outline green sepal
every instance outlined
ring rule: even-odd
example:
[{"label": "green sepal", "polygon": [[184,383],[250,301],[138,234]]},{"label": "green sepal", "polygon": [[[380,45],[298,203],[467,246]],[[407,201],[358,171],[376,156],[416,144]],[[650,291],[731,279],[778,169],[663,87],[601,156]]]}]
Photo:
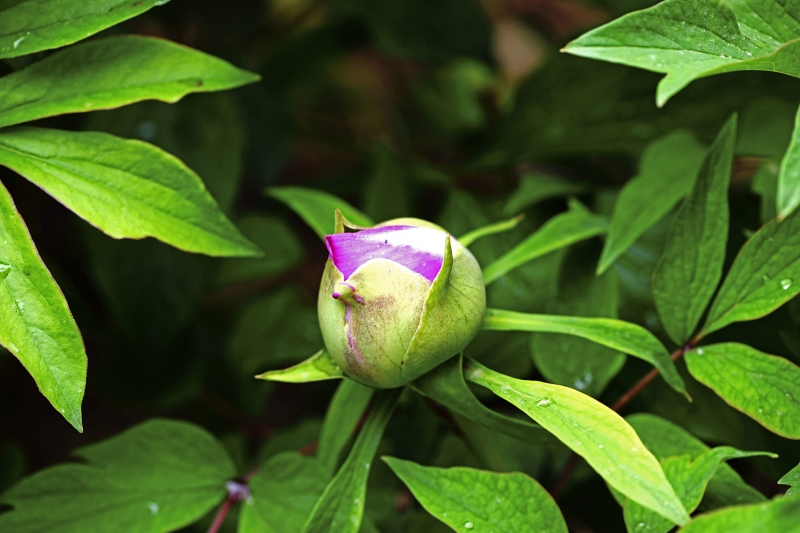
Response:
[{"label": "green sepal", "polygon": [[347,230],[360,231],[368,228],[368,227],[355,224],[349,221],[341,211],[337,208],[335,211],[335,219],[334,234],[344,233]]},{"label": "green sepal", "polygon": [[302,383],[344,378],[345,376],[342,370],[333,360],[327,350],[324,348],[309,358],[291,367],[281,370],[269,371],[254,377],[265,380],[292,383]]}]

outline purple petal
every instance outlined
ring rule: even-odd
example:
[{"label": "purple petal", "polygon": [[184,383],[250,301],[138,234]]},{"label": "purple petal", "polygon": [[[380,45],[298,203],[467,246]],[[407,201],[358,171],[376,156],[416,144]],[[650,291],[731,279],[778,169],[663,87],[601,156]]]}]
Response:
[{"label": "purple petal", "polygon": [[368,229],[353,233],[342,233],[325,236],[326,245],[334,264],[347,280],[357,268],[371,259],[382,258],[390,260],[406,267],[433,282],[442,265],[446,233],[437,230],[412,226],[388,226]]}]

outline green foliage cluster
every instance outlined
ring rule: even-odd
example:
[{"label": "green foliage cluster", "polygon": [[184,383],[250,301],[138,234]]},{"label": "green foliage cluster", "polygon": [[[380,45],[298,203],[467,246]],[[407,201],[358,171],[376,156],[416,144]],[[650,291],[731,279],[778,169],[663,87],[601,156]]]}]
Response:
[{"label": "green foliage cluster", "polygon": [[[0,346],[0,489],[0,530],[18,533],[139,532],[334,533],[430,531],[487,532],[800,532],[800,308],[793,299],[800,291],[800,44],[800,3],[794,0],[610,0],[525,3],[470,0],[293,0],[214,2],[103,0],[0,0]],[[402,388],[376,391],[349,379],[323,347],[314,303],[326,252],[320,239],[335,231],[337,210],[358,227],[408,215],[433,220],[467,245],[481,264],[488,302],[480,333],[466,349]]]}]

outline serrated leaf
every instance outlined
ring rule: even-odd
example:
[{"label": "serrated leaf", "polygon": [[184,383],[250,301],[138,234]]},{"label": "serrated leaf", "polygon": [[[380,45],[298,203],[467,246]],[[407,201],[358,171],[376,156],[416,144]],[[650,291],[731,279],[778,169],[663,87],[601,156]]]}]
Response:
[{"label": "serrated leaf", "polygon": [[789,496],[800,493],[800,464],[799,464],[778,480],[778,484],[789,485],[790,487],[785,494],[785,496]]},{"label": "serrated leaf", "polygon": [[13,511],[0,515],[0,529],[13,532],[83,533],[90,531],[124,531],[128,533],[164,533],[178,529],[201,518],[226,496],[225,482],[235,475],[234,466],[221,444],[203,429],[188,423],[156,419],[146,422],[103,442],[80,449],[75,453],[89,464],[64,464],[47,469],[25,479],[3,495],[2,502],[15,506]]},{"label": "serrated leaf", "polygon": [[104,133],[74,132],[26,127],[0,130],[0,164],[11,168],[39,186],[81,217],[115,239],[153,237],[182,250],[214,256],[257,256],[262,254],[261,250],[241,235],[237,228],[226,218],[197,175],[177,159],[156,147],[140,141],[121,139]]},{"label": "serrated leaf", "polygon": [[584,191],[585,185],[568,181],[551,175],[534,172],[523,175],[517,188],[508,198],[503,208],[503,213],[509,216],[520,212],[548,198],[577,194]]},{"label": "serrated leaf", "polygon": [[689,193],[702,163],[705,150],[692,134],[684,130],[678,130],[656,140],[649,144],[642,155],[638,174],[622,188],[615,204],[605,243],[597,269],[598,274],[602,274],[648,230],[672,210],[679,200]]},{"label": "serrated leaf", "polygon": [[677,532],[679,533],[743,533],[766,532],[795,533],[800,532],[800,498],[777,498],[768,502],[744,506],[731,507],[698,516],[688,525]]},{"label": "serrated leaf", "polygon": [[791,214],[800,204],[800,108],[798,108],[795,118],[795,125],[789,146],[782,159],[780,167],[778,179],[777,204],[778,218],[782,220]]},{"label": "serrated leaf", "polygon": [[317,456],[322,466],[332,473],[336,470],[341,454],[350,439],[374,393],[375,389],[351,380],[343,380],[339,386],[330,403],[320,433]]},{"label": "serrated leaf", "polygon": [[696,348],[685,355],[688,370],[694,378],[713,390],[730,405],[746,414],[771,431],[787,438],[800,439],[800,367],[786,359],[764,353],[739,343],[722,343]]},{"label": "serrated leaf", "polygon": [[81,408],[86,382],[87,359],[81,335],[60,289],[42,261],[25,225],[5,187],[0,182],[0,343],[10,350],[31,374],[42,393],[59,412],[79,431],[83,430]]},{"label": "serrated leaf", "polygon": [[689,522],[689,517],[680,500],[666,478],[656,458],[649,452],[631,426],[616,413],[591,397],[567,387],[534,381],[523,381],[499,374],[469,359],[465,367],[465,378],[488,389],[518,407],[588,462],[609,485],[634,501],[681,525]]},{"label": "serrated leaf", "polygon": [[650,332],[638,325],[616,319],[575,317],[521,313],[488,308],[481,329],[496,331],[520,331],[561,333],[585,338],[618,351],[635,356],[652,364],[657,368],[667,383],[678,392],[685,393],[685,385],[663,344]]},{"label": "serrated leaf", "polygon": [[293,210],[322,238],[334,232],[335,218],[335,210],[339,209],[346,218],[354,224],[361,226],[371,226],[375,223],[367,216],[343,200],[325,192],[313,189],[298,187],[274,187],[266,190],[267,194],[285,203]]},{"label": "serrated leaf", "polygon": [[340,379],[345,377],[344,373],[333,360],[327,350],[323,348],[318,352],[308,359],[294,366],[281,370],[269,371],[256,376],[259,379],[291,383],[302,383],[332,379]]},{"label": "serrated leaf", "polygon": [[37,1],[11,0],[4,3],[4,7],[0,11],[0,57],[4,58],[20,56],[67,45],[85,38],[107,28],[147,11],[153,7],[165,4],[168,0],[148,0],[133,2],[129,0],[41,0]]},{"label": "serrated leaf", "polygon": [[522,216],[518,216],[511,219],[487,225],[469,232],[458,239],[463,246],[469,246],[477,240],[487,236],[508,231],[515,228],[522,219]]},{"label": "serrated leaf", "polygon": [[487,285],[516,268],[534,259],[575,243],[603,233],[607,230],[608,224],[606,217],[592,213],[577,201],[571,201],[570,210],[554,217],[518,245],[483,269],[484,280]]},{"label": "serrated leaf", "polygon": [[721,73],[745,70],[760,70],[783,73],[800,78],[800,62],[797,57],[800,46],[800,8],[796,3],[768,0],[752,3],[748,0],[729,0],[725,2],[702,0],[667,0],[650,8],[628,14],[583,35],[566,46],[563,51],[577,55],[636,67],[666,74],[659,84],[656,99],[659,106],[695,79]]},{"label": "serrated leaf", "polygon": [[422,466],[413,462],[390,457],[382,458],[397,476],[408,486],[414,496],[430,514],[460,533],[469,533],[473,531],[490,531],[496,533],[516,533],[524,531],[535,531],[539,533],[567,533],[567,527],[559,508],[548,492],[533,479],[522,473],[500,473],[457,467],[448,469]]},{"label": "serrated leaf", "polygon": [[736,135],[736,114],[724,125],[706,156],[692,191],[682,205],[673,224],[663,257],[653,277],[653,291],[657,310],[667,332],[676,344],[681,345],[686,342],[694,331],[721,278],[727,240],[729,215],[728,204],[728,189],[731,175]]},{"label": "serrated leaf", "polygon": [[355,533],[359,531],[364,512],[367,484],[372,461],[376,452],[385,428],[390,419],[402,389],[380,390],[376,395],[368,416],[347,458],[335,476],[327,486],[302,529],[302,533]]}]

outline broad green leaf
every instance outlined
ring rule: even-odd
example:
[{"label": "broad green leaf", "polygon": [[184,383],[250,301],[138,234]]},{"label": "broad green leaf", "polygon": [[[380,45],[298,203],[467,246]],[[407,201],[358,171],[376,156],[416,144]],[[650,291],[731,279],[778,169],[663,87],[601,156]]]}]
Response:
[{"label": "broad green leaf", "polygon": [[339,379],[345,377],[343,372],[332,359],[326,349],[323,348],[318,352],[308,359],[298,364],[283,370],[268,371],[255,377],[269,381],[275,381],[293,383],[302,383],[332,379]]},{"label": "broad green leaf", "polygon": [[188,423],[156,419],[146,422],[103,442],[80,449],[75,453],[89,464],[69,463],[46,469],[24,480],[3,495],[1,502],[14,506],[13,511],[0,515],[0,530],[18,533],[77,533],[115,531],[130,533],[163,533],[176,530],[201,518],[226,497],[226,481],[235,476],[234,466],[221,444],[203,429]]},{"label": "broad green leaf", "polygon": [[274,187],[266,190],[267,194],[285,203],[293,210],[322,238],[334,232],[335,218],[335,210],[339,209],[350,222],[362,226],[371,226],[375,223],[366,215],[337,197],[322,191],[299,187]]},{"label": "broad green leaf", "polygon": [[533,172],[522,176],[519,186],[509,197],[503,209],[504,214],[510,216],[520,212],[546,199],[555,197],[581,193],[586,187],[581,184],[568,181],[551,175]]},{"label": "broad green leaf", "polygon": [[351,437],[367,407],[376,389],[366,386],[351,380],[343,380],[340,384],[329,405],[320,434],[317,456],[322,466],[332,473],[336,470],[341,454]]},{"label": "broad green leaf", "polygon": [[251,497],[243,502],[238,527],[238,533],[299,533],[330,478],[328,474],[316,458],[302,456],[296,452],[284,452],[271,458],[249,482]]},{"label": "broad green leaf", "polygon": [[787,438],[800,439],[800,367],[786,359],[760,352],[746,345],[735,343],[722,343],[696,348],[685,355],[688,371],[699,381],[713,390],[730,405],[746,414],[771,431]]},{"label": "broad green leaf", "polygon": [[795,126],[789,146],[781,162],[778,180],[777,203],[778,217],[782,220],[792,213],[800,203],[800,107],[795,117]]},{"label": "broad green leaf", "polygon": [[63,131],[39,128],[20,127],[0,131],[0,163],[18,172],[42,188],[88,222],[114,238],[135,238],[154,237],[182,250],[214,256],[257,256],[262,254],[261,250],[246,239],[224,215],[197,175],[177,159],[157,148],[141,141],[121,139],[104,133]]},{"label": "broad green leaf", "polygon": [[372,462],[385,428],[391,416],[402,389],[380,390],[376,395],[368,416],[347,458],[318,501],[303,528],[302,533],[355,533],[359,531],[363,516],[366,496],[367,482]]},{"label": "broad green leaf", "polygon": [[785,495],[790,496],[795,494],[800,493],[800,463],[798,465],[778,480],[778,484],[788,485],[790,486]]},{"label": "broad green leaf", "polygon": [[64,46],[83,39],[102,30],[147,11],[153,7],[165,4],[168,0],[146,0],[135,2],[128,0],[7,0],[0,8],[0,57],[15,57]]},{"label": "broad green leaf", "polygon": [[434,400],[454,412],[493,431],[505,434],[527,443],[550,448],[559,447],[559,442],[541,427],[530,422],[498,413],[486,407],[477,399],[464,380],[462,365],[463,356],[459,355],[448,360],[416,380],[410,385],[414,390]]},{"label": "broad green leaf", "polygon": [[257,81],[257,75],[241,70],[220,59],[162,39],[136,36],[119,36],[85,42],[58,52],[24,69],[0,78],[0,126],[7,126],[56,115],[108,109],[147,99],[175,102],[188,93],[229,89]]},{"label": "broad green leaf", "polygon": [[[697,509],[702,499],[707,485],[714,475],[722,462],[731,459],[763,455],[776,457],[776,455],[765,452],[744,452],[728,446],[724,446],[705,451],[694,459],[688,455],[669,457],[661,462],[665,475],[679,496],[686,510],[690,513]],[[624,505],[624,519],[629,532],[668,533],[674,526],[671,522],[636,503],[629,501]]]},{"label": "broad green leaf", "polygon": [[469,246],[477,240],[484,237],[511,230],[516,227],[518,223],[522,220],[522,216],[518,216],[511,219],[491,224],[471,231],[458,239],[461,244],[465,246]]},{"label": "broad green leaf", "polygon": [[736,114],[722,128],[706,156],[692,191],[682,205],[675,220],[662,259],[653,277],[653,289],[656,306],[665,329],[674,342],[679,345],[689,340],[718,285],[722,272],[727,240],[729,215],[728,204],[728,189],[731,175],[736,135]]},{"label": "broad green leaf", "polygon": [[519,244],[483,269],[485,284],[489,284],[518,267],[532,260],[569,245],[604,233],[608,227],[607,219],[603,216],[592,213],[577,201],[571,201],[569,211],[556,216],[549,220],[540,228]]},{"label": "broad green leaf", "polygon": [[606,240],[597,269],[598,274],[602,274],[650,228],[670,212],[680,199],[687,195],[691,189],[702,162],[705,151],[693,135],[685,130],[678,130],[656,140],[647,147],[642,155],[639,167],[639,173],[623,187],[616,201],[610,223]]},{"label": "broad green leaf", "polygon": [[86,383],[87,359],[81,335],[60,289],[41,259],[24,223],[5,187],[0,182],[0,343],[12,352],[31,374],[42,393],[59,412],[79,431],[83,431],[81,408]]},{"label": "broad green leaf", "polygon": [[408,486],[414,496],[429,513],[458,532],[489,531],[496,533],[516,533],[524,531],[534,531],[538,533],[567,533],[567,527],[561,512],[549,493],[533,479],[522,473],[501,473],[458,467],[448,469],[422,466],[413,462],[390,457],[382,458],[397,476]]},{"label": "broad green leaf", "polygon": [[385,220],[408,216],[411,212],[408,187],[406,182],[411,172],[410,166],[396,156],[387,145],[379,144],[373,151],[371,175],[365,186],[363,196],[363,204],[365,213],[373,220]]},{"label": "broad green leaf", "polygon": [[[657,416],[646,413],[638,413],[625,418],[635,430],[647,447],[659,461],[676,456],[688,456],[691,460],[695,460],[709,450],[708,446],[681,427]],[[724,462],[722,462],[707,487],[704,506],[713,508],[765,501],[765,497],[758,491],[744,482],[737,472]]]},{"label": "broad green leaf", "polygon": [[648,362],[657,368],[667,383],[678,392],[685,393],[685,385],[668,353],[661,342],[650,332],[638,325],[616,319],[575,317],[521,313],[495,309],[487,309],[482,328],[493,331],[520,331],[561,333],[581,337],[621,352],[635,356]]},{"label": "broad green leaf", "polygon": [[721,73],[745,70],[760,70],[783,73],[800,78],[800,63],[797,58],[800,29],[800,7],[796,3],[777,0],[763,0],[757,3],[746,0],[711,1],[703,0],[667,0],[650,8],[628,14],[583,35],[566,46],[564,51],[577,55],[636,67],[666,74],[659,84],[656,99],[659,106],[695,79]]},{"label": "broad green leaf", "polygon": [[794,533],[800,532],[800,498],[777,498],[768,502],[744,506],[730,507],[698,516],[688,525],[677,532],[679,533],[753,533],[757,532]]},{"label": "broad green leaf", "polygon": [[630,425],[616,413],[591,397],[567,387],[534,381],[522,381],[495,372],[469,359],[465,366],[465,375],[468,380],[488,388],[497,395],[518,407],[588,462],[609,485],[634,501],[683,526],[689,521],[689,517],[680,500],[666,478],[656,458],[649,452]]},{"label": "broad green leaf", "polygon": [[800,292],[800,212],[796,210],[782,222],[772,221],[766,224],[748,240],[739,252],[711,306],[706,322],[700,335],[706,335],[735,322],[752,320],[769,314]]}]

